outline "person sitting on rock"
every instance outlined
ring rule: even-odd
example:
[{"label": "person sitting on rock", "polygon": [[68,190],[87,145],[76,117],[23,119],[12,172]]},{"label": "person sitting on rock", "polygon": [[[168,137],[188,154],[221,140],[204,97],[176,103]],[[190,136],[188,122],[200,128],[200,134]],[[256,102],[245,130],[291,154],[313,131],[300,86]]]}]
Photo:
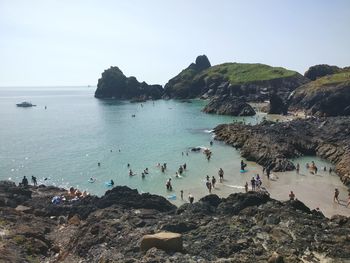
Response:
[{"label": "person sitting on rock", "polygon": [[292,190],[289,195],[289,200],[293,201],[294,199],[295,201],[295,195]]},{"label": "person sitting on rock", "polygon": [[70,187],[68,194],[71,196],[75,196],[75,191],[77,190],[73,187]]}]

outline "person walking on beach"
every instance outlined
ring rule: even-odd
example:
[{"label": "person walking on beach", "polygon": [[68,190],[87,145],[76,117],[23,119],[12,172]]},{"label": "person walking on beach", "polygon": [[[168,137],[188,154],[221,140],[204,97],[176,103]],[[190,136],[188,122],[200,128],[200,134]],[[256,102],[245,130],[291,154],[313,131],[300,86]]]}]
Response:
[{"label": "person walking on beach", "polygon": [[245,191],[247,194],[248,190],[248,182],[246,182],[245,185]]},{"label": "person walking on beach", "polygon": [[212,186],[212,182],[211,184],[210,180],[207,179],[206,185],[209,191],[209,194],[211,194]]},{"label": "person walking on beach", "polygon": [[336,187],[335,189],[334,195],[334,199],[333,199],[335,203],[336,201],[339,205],[339,191]]},{"label": "person walking on beach", "polygon": [[294,199],[295,201],[295,195],[292,190],[289,195],[289,200],[293,201]]},{"label": "person walking on beach", "polygon": [[255,184],[256,182],[254,177],[252,177],[251,182],[252,191],[255,191]]},{"label": "person walking on beach", "polygon": [[270,173],[271,171],[269,167],[266,169],[266,174],[269,181],[270,179]]},{"label": "person walking on beach", "polygon": [[222,168],[220,168],[218,172],[220,183],[222,183],[223,182],[224,172]]},{"label": "person walking on beach", "polygon": [[183,190],[180,191],[181,199],[182,201],[183,199]]},{"label": "person walking on beach", "polygon": [[300,168],[300,164],[298,163],[297,162],[296,169],[297,174],[299,174]]},{"label": "person walking on beach", "polygon": [[188,197],[190,204],[193,204],[194,200],[194,198],[192,194],[190,192],[188,196]]}]

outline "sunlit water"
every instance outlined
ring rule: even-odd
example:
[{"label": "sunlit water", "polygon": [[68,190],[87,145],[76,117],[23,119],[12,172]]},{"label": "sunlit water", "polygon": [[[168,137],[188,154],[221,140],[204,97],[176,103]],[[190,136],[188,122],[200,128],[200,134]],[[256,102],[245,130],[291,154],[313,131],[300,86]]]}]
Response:
[{"label": "sunlit water", "polygon": [[[33,175],[42,183],[65,187],[73,186],[101,196],[108,188],[105,183],[113,178],[116,185],[127,185],[140,191],[160,194],[166,196],[173,194],[179,195],[179,190],[198,192],[205,191],[205,175],[216,175],[220,166],[225,170],[226,191],[242,191],[242,187],[249,177],[258,171],[258,166],[252,163],[245,175],[239,174],[240,153],[231,147],[215,141],[211,148],[209,144],[213,136],[210,132],[216,125],[237,120],[254,123],[264,116],[261,112],[257,117],[233,117],[204,114],[200,111],[205,102],[197,100],[189,103],[171,100],[148,101],[144,104],[95,99],[93,95],[95,87],[50,87],[46,88],[0,88],[0,179],[10,179],[18,183],[25,174],[29,179]],[[213,153],[211,160],[207,161],[202,153],[192,153],[188,148],[197,146],[210,147]],[[324,175],[321,179],[331,187],[342,185],[338,177]],[[174,177],[179,165],[187,163],[187,170],[180,179]],[[31,108],[18,108],[15,104],[25,100],[30,101],[38,106]],[[172,178],[174,192],[168,193],[164,184],[168,178]],[[168,168],[164,175],[155,164],[166,163]],[[129,177],[127,167],[128,163],[137,175]],[[146,167],[150,170],[145,179],[141,179],[141,173]],[[309,158],[296,160],[303,165]],[[88,182],[90,177],[97,179],[93,184]],[[331,164],[319,160],[321,166]]]}]

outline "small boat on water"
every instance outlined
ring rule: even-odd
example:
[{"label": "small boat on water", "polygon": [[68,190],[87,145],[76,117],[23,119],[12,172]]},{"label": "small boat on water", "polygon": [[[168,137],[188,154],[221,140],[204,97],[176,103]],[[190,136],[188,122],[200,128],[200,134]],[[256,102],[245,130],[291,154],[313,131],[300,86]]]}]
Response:
[{"label": "small boat on water", "polygon": [[30,102],[28,102],[24,101],[24,102],[17,104],[16,103],[17,107],[33,107],[37,105],[35,105]]}]

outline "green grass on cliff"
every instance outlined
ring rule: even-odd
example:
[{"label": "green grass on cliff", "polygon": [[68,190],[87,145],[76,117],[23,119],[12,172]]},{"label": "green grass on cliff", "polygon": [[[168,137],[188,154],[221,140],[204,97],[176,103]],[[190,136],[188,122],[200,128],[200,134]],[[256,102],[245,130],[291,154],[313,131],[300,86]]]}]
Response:
[{"label": "green grass on cliff", "polygon": [[200,74],[201,76],[214,77],[219,75],[223,76],[229,80],[231,84],[239,84],[251,82],[269,80],[288,77],[294,76],[297,72],[285,69],[281,67],[272,67],[267,65],[261,64],[235,63],[226,63],[214,66],[204,71]]},{"label": "green grass on cliff", "polygon": [[350,86],[350,70],[346,70],[348,71],[343,71],[343,72],[325,76],[317,79],[306,84],[300,87],[296,90],[296,94],[306,93],[311,94],[317,92],[334,90],[337,85],[339,84],[348,82]]}]

